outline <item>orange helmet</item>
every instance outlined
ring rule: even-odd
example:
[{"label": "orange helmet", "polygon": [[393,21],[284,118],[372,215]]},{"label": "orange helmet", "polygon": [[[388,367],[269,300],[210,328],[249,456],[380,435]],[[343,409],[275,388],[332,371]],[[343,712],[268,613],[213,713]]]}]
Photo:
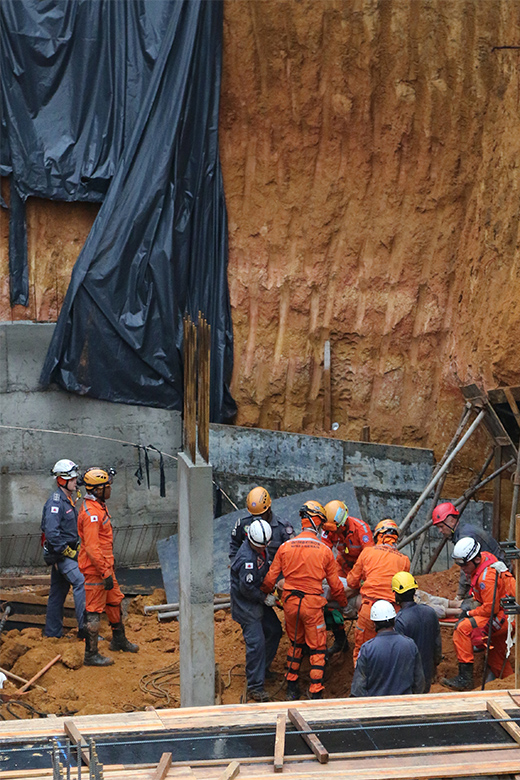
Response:
[{"label": "orange helmet", "polygon": [[433,526],[438,525],[444,522],[449,516],[453,516],[458,517],[460,514],[452,502],[445,502],[436,506],[433,512],[432,516]]},{"label": "orange helmet", "polygon": [[348,508],[344,502],[339,500],[332,500],[327,503],[324,508],[328,523],[335,523],[336,527],[340,527],[344,526],[348,518]]},{"label": "orange helmet", "polygon": [[271,506],[271,498],[267,490],[261,486],[257,486],[250,491],[246,500],[247,508],[250,514],[254,516],[260,515],[267,511]]},{"label": "orange helmet", "polygon": [[299,512],[302,519],[302,528],[313,528],[316,532],[321,525],[327,521],[327,517],[323,506],[318,502],[313,500],[309,500],[300,508]]},{"label": "orange helmet", "polygon": [[400,532],[397,523],[391,519],[384,519],[376,525],[373,534],[374,538],[377,542],[377,537],[380,535],[387,535],[385,534],[393,535],[397,538]]}]

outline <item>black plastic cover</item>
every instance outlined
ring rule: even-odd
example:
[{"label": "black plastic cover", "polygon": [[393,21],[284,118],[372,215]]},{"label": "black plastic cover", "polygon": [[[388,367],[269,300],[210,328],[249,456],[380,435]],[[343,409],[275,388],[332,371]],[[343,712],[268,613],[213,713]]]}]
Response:
[{"label": "black plastic cover", "polygon": [[[212,327],[211,420],[228,420],[236,410],[228,388],[232,370],[232,330],[227,279],[227,221],[218,148],[218,117],[222,37],[222,5],[221,1],[187,0],[2,0],[0,13],[2,92],[8,151],[2,146],[1,172],[9,172],[22,201],[30,194],[64,200],[105,200],[75,266],[41,376],[43,385],[54,381],[69,390],[107,400],[177,409],[182,407],[182,316],[187,310],[194,319],[201,309]],[[11,274],[23,288],[23,272],[12,262]]]}]

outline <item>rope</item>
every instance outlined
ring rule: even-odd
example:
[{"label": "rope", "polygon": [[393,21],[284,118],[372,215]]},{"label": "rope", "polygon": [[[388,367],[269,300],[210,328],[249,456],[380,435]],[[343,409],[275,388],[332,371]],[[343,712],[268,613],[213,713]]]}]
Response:
[{"label": "rope", "polygon": [[168,684],[179,684],[178,682],[174,682],[173,678],[178,677],[180,673],[180,666],[179,661],[167,667],[145,674],[140,680],[139,685],[142,692],[149,694],[158,698],[162,698],[166,699],[166,703],[170,705],[170,695],[168,691],[164,686]]}]

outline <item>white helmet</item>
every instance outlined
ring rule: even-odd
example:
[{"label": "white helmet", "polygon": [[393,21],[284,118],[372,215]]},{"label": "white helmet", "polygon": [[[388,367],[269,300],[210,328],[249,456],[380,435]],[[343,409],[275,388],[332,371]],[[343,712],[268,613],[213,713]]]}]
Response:
[{"label": "white helmet", "polygon": [[249,541],[259,546],[267,546],[272,538],[272,529],[270,525],[266,520],[258,519],[252,522],[249,527],[247,533]]},{"label": "white helmet", "polygon": [[391,620],[397,616],[393,605],[389,602],[385,600],[378,600],[371,606],[370,619],[374,622],[379,622]]},{"label": "white helmet", "polygon": [[470,537],[462,537],[455,545],[451,556],[458,565],[462,566],[469,562],[479,555],[481,548],[479,542]]},{"label": "white helmet", "polygon": [[79,476],[79,467],[71,460],[65,459],[61,459],[56,462],[51,472],[53,476],[57,477],[61,477],[67,479],[72,479]]}]

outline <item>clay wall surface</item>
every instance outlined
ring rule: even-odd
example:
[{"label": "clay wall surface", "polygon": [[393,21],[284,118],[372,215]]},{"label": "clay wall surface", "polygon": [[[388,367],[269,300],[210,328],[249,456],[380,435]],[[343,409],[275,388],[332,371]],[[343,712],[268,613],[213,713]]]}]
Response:
[{"label": "clay wall surface", "polygon": [[[475,382],[490,386],[520,384],[520,255],[518,251],[518,192],[520,137],[518,130],[520,50],[499,47],[520,45],[520,0],[292,0],[226,0],[220,142],[229,218],[230,252],[229,276],[235,340],[235,371],[232,390],[238,404],[238,424],[314,434],[325,433],[323,398],[323,352],[325,339],[331,342],[332,420],[339,423],[338,438],[359,439],[363,425],[370,425],[372,441],[432,447],[438,457],[454,431],[462,406],[459,385]],[[7,213],[0,212],[0,319],[55,320],[76,257],[98,209],[94,205],[50,203],[33,199],[28,205],[31,302],[28,309],[7,306]],[[486,442],[484,434],[472,449],[479,459]]]}]

